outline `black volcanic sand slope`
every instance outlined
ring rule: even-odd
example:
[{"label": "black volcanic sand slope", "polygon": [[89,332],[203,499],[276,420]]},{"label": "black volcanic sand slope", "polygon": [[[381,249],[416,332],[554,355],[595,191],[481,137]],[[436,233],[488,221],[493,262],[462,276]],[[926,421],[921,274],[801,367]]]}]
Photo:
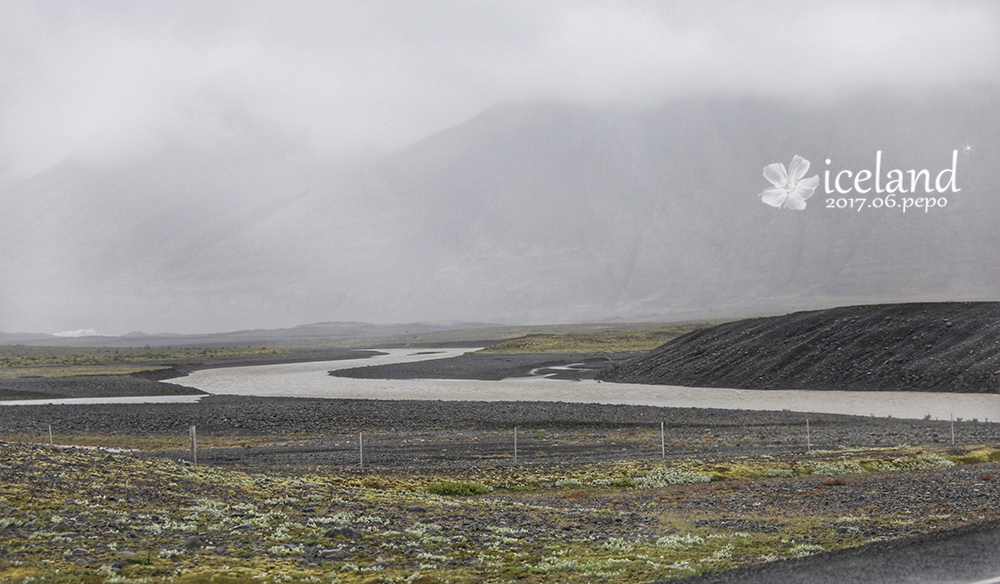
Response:
[{"label": "black volcanic sand slope", "polygon": [[617,382],[752,389],[776,389],[914,391],[997,393],[1000,388],[1000,302],[972,302],[968,303],[918,303],[845,307],[738,321],[684,335],[640,357],[609,368],[599,374],[598,379]]}]

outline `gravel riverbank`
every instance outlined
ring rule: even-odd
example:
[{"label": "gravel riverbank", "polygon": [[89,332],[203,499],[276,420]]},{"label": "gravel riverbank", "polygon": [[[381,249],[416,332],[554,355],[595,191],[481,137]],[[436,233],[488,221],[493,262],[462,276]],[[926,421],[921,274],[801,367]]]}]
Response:
[{"label": "gravel riverbank", "polygon": [[[513,430],[518,427],[521,462],[551,464],[659,458],[665,451],[670,457],[771,455],[808,450],[911,445],[951,446],[951,426],[949,422],[798,413],[543,402],[477,402],[307,399],[209,396],[194,404],[121,404],[16,406],[4,409],[0,422],[0,436],[46,436],[50,425],[56,435],[186,436],[190,425],[195,425],[202,436],[267,436],[299,444],[293,447],[220,453],[220,460],[245,463],[354,465],[358,432],[366,433],[369,465],[403,469],[417,465],[443,469],[496,464],[512,454]],[[955,423],[955,447],[1000,443],[1000,424],[964,422]]]}]

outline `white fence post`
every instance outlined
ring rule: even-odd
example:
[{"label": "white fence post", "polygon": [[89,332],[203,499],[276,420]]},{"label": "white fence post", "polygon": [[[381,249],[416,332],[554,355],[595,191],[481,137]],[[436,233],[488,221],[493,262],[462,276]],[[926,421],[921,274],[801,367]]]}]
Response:
[{"label": "white fence post", "polygon": [[196,425],[191,425],[189,429],[190,443],[190,451],[191,461],[194,466],[197,466],[197,453],[196,430]]},{"label": "white fence post", "polygon": [[517,445],[517,427],[514,427],[514,463],[517,463],[518,456]]}]

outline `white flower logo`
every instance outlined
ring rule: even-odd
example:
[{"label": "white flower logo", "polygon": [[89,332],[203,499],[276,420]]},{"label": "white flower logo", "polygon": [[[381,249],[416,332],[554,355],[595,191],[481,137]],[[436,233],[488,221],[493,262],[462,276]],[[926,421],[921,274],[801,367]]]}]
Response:
[{"label": "white flower logo", "polygon": [[765,204],[778,208],[785,208],[797,210],[804,210],[806,206],[806,199],[812,196],[819,183],[818,175],[802,180],[810,165],[809,161],[795,154],[787,172],[784,165],[780,163],[774,163],[765,167],[763,171],[764,177],[773,184],[774,188],[768,189],[759,194]]}]

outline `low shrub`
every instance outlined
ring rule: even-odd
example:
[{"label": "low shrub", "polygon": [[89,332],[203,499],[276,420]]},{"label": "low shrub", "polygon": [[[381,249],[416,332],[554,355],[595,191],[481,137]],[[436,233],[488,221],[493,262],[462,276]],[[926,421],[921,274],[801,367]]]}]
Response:
[{"label": "low shrub", "polygon": [[948,459],[935,454],[911,458],[899,458],[888,461],[880,461],[874,465],[874,470],[879,472],[892,471],[903,471],[934,470],[951,467],[956,464]]},{"label": "low shrub", "polygon": [[952,458],[953,461],[959,464],[977,464],[989,462],[994,462],[1000,460],[1000,450],[996,450],[987,448],[978,450],[959,456]]},{"label": "low shrub", "polygon": [[825,463],[820,463],[816,465],[812,472],[813,475],[830,476],[834,476],[850,474],[856,474],[865,472],[863,468],[858,464],[852,461],[845,461],[841,464]]},{"label": "low shrub", "polygon": [[456,481],[442,481],[444,482],[434,483],[426,487],[427,493],[443,496],[466,496],[486,494],[492,492],[492,488],[480,483]]},{"label": "low shrub", "polygon": [[591,482],[592,485],[601,487],[618,488],[631,488],[634,484],[634,479],[627,477],[619,477],[621,478],[609,479],[596,479]]},{"label": "low shrub", "polygon": [[661,546],[674,551],[687,551],[694,547],[705,543],[705,539],[701,537],[688,534],[689,535],[666,535],[656,540],[656,545]]},{"label": "low shrub", "polygon": [[660,488],[671,485],[698,483],[706,483],[711,481],[712,477],[710,474],[704,473],[681,470],[670,467],[658,467],[653,470],[644,476],[633,480],[632,483],[633,488],[640,489],[651,489]]}]

